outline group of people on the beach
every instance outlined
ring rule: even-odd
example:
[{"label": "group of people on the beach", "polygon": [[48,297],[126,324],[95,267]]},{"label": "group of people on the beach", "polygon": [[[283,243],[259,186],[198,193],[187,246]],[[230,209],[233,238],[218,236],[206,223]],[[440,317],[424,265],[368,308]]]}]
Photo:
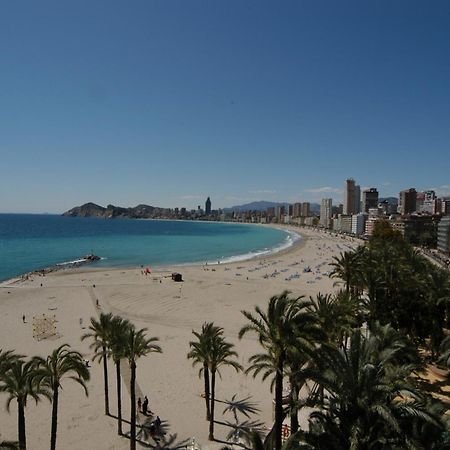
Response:
[{"label": "group of people on the beach", "polygon": [[143,403],[141,399],[139,396],[137,403],[138,407],[138,411],[147,416],[149,414],[153,414],[151,410],[149,408],[149,401],[146,395],[144,398],[144,399]]}]

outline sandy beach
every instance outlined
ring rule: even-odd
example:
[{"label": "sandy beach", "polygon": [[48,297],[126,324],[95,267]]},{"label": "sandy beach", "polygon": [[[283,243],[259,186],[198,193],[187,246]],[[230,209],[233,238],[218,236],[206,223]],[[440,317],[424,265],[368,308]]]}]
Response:
[{"label": "sandy beach", "polygon": [[[164,354],[152,354],[139,360],[137,366],[137,394],[148,396],[150,409],[161,417],[169,448],[186,445],[194,436],[203,448],[218,448],[223,444],[207,442],[208,424],[206,420],[202,381],[186,356],[193,329],[199,330],[204,322],[211,321],[224,328],[226,338],[235,344],[241,365],[247,367],[248,357],[262,350],[254,336],[248,334],[241,342],[236,335],[245,323],[241,310],[253,311],[255,304],[265,308],[269,297],[288,289],[294,295],[315,296],[318,292],[327,293],[337,289],[328,275],[332,257],[357,246],[359,242],[312,230],[296,229],[303,237],[299,244],[288,250],[265,258],[228,264],[169,267],[144,276],[140,268],[100,270],[86,268],[57,272],[19,282],[0,283],[0,348],[13,349],[20,354],[45,356],[60,344],[67,343],[90,359],[92,355],[87,341],[81,342],[79,337],[86,332],[91,317],[98,317],[100,311],[113,313],[128,319],[139,328],[148,327],[148,335],[158,337]],[[61,393],[57,447],[63,449],[125,449],[129,447],[128,439],[117,435],[116,419],[104,415],[102,366],[93,362],[88,398],[77,383],[66,382]],[[272,421],[272,398],[268,383],[225,368],[216,385],[216,421],[224,423],[233,421],[232,413],[222,414],[227,401],[235,394],[239,399],[250,398],[260,411],[252,420],[261,420],[269,428]],[[51,404],[44,399],[37,405],[30,399],[26,410],[28,448],[35,450],[48,448],[50,439]],[[17,418],[16,405],[12,403],[9,415],[5,409],[6,395],[0,395],[0,440],[14,440],[17,435]],[[112,415],[116,415],[115,377],[114,367],[110,364],[110,402]],[[123,416],[129,418],[129,400],[128,387],[126,381],[123,385]],[[216,439],[224,441],[230,427],[217,423],[215,433]],[[172,271],[182,272],[184,283],[173,282],[169,276]],[[128,378],[127,362],[122,361],[125,382]],[[302,271],[307,265],[312,269],[308,274]]]}]

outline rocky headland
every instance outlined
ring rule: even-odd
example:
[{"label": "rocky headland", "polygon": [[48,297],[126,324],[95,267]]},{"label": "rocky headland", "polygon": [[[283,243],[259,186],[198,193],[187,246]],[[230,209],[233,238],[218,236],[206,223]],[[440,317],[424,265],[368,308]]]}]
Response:
[{"label": "rocky headland", "polygon": [[106,208],[91,202],[90,202],[83,205],[75,207],[63,213],[62,216],[75,217],[88,217],[111,218],[150,218],[155,217],[155,214],[163,211],[163,209],[147,205],[138,205],[135,207],[127,207],[127,208],[111,205],[107,205]]}]

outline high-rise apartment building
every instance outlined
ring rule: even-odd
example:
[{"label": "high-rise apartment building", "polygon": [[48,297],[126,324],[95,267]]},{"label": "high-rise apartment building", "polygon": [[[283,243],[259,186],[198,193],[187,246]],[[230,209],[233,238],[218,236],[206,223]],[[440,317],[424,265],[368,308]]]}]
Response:
[{"label": "high-rise apartment building", "polygon": [[332,199],[330,198],[324,198],[326,199],[322,199],[321,203],[320,214],[320,223],[323,227],[328,228],[330,227],[331,218],[332,214]]},{"label": "high-rise apartment building", "polygon": [[360,191],[360,186],[355,184],[355,179],[346,179],[346,187],[344,195],[344,207],[343,209],[344,215],[349,215],[360,212],[360,200],[361,196]]},{"label": "high-rise apartment building", "polygon": [[450,215],[446,216],[443,216],[438,225],[437,240],[437,246],[438,250],[448,255],[450,254]]},{"label": "high-rise apartment building", "polygon": [[401,215],[406,215],[411,214],[416,211],[416,199],[417,193],[414,188],[411,188],[400,192],[399,197],[399,201],[398,210]]},{"label": "high-rise apartment building", "polygon": [[208,197],[205,203],[205,214],[207,215],[211,215],[211,202],[210,197]]},{"label": "high-rise apartment building", "polygon": [[364,213],[358,213],[360,214],[356,214],[352,215],[352,228],[351,232],[356,235],[361,235],[364,233],[365,229],[365,224],[368,218],[368,214]]},{"label": "high-rise apartment building", "polygon": [[423,208],[425,197],[425,192],[417,192],[416,197],[416,211],[421,212]]},{"label": "high-rise apartment building", "polygon": [[309,217],[311,216],[310,211],[310,203],[308,202],[304,202],[302,203],[301,212],[301,217]]},{"label": "high-rise apartment building", "polygon": [[344,194],[344,205],[343,212],[345,215],[353,213],[354,199],[354,195],[355,181],[352,179],[347,179],[346,182],[346,188]]},{"label": "high-rise apartment building", "polygon": [[444,198],[443,197],[441,204],[441,213],[445,215],[446,215],[450,214],[450,199]]},{"label": "high-rise apartment building", "polygon": [[361,210],[361,190],[359,185],[355,185],[354,196],[354,214],[358,214]]},{"label": "high-rise apartment building", "polygon": [[282,217],[285,215],[285,206],[281,205],[279,205],[275,207],[275,217],[277,218],[278,222],[280,222]]},{"label": "high-rise apartment building", "polygon": [[379,195],[377,189],[375,188],[371,188],[363,191],[362,200],[362,212],[368,213],[369,209],[376,208],[377,208],[378,204]]},{"label": "high-rise apartment building", "polygon": [[297,218],[301,216],[301,203],[294,203],[293,208],[293,217]]},{"label": "high-rise apartment building", "polygon": [[[423,212],[434,214],[437,212],[436,209],[436,202],[437,198],[435,192],[436,191],[431,190],[429,191],[425,191],[424,194],[424,199],[423,204],[421,210]],[[417,207],[417,203],[416,205],[416,210],[419,211]]]}]

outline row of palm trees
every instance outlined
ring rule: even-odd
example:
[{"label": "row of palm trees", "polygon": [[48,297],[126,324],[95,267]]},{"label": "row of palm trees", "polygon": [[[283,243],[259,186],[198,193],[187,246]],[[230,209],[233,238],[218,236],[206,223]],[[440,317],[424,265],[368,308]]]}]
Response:
[{"label": "row of palm trees", "polygon": [[[265,312],[256,306],[255,313],[243,312],[249,322],[240,332],[241,337],[248,332],[256,333],[264,352],[250,357],[248,371],[265,379],[272,376],[271,388],[275,387],[275,422],[267,442],[276,450],[282,447],[282,424],[286,415],[290,415],[292,436],[290,440],[290,448],[319,449],[386,449],[445,448],[450,442],[444,431],[448,430],[444,405],[425,391],[416,376],[424,367],[416,347],[406,336],[389,325],[372,324],[370,328],[360,326],[358,321],[341,320],[343,310],[348,308],[349,295],[344,291],[334,296],[319,296],[315,299],[293,298],[286,292],[271,298]],[[305,406],[311,407],[308,430],[300,430],[297,419],[299,410]],[[288,380],[291,387],[288,406],[283,408],[283,383]],[[309,394],[299,398],[301,388]],[[334,310],[335,324],[329,323]]]},{"label": "row of palm trees", "polygon": [[99,319],[91,318],[91,323],[89,327],[89,332],[82,336],[82,340],[88,339],[92,340],[90,347],[94,352],[93,360],[97,360],[103,364],[104,382],[105,415],[110,415],[109,397],[108,360],[112,359],[116,370],[117,414],[118,434],[123,435],[122,423],[121,380],[121,361],[124,359],[128,361],[130,372],[130,450],[136,450],[136,376],[137,360],[150,353],[162,353],[161,347],[157,344],[158,338],[145,336],[147,329],[136,330],[135,326],[128,321],[119,316],[115,316],[110,313],[101,313]]},{"label": "row of palm trees", "polygon": [[450,328],[450,279],[448,271],[434,265],[406,242],[399,233],[391,229],[389,224],[382,222],[376,225],[374,235],[366,246],[360,247],[354,251],[346,251],[339,257],[334,257],[332,277],[339,279],[344,285],[345,291],[357,301],[364,303],[365,315],[359,318],[369,323],[378,321],[383,324],[390,323],[393,327],[409,336],[417,344],[430,350],[432,360],[438,358],[440,344],[444,337],[444,328]]},{"label": "row of palm trees", "polygon": [[21,450],[26,449],[26,432],[25,409],[28,399],[32,398],[37,403],[43,396],[52,402],[51,432],[50,445],[51,450],[56,450],[59,395],[63,380],[67,378],[80,384],[88,396],[86,383],[89,379],[89,372],[80,353],[72,350],[65,344],[57,348],[45,359],[38,356],[28,359],[11,351],[0,351],[0,391],[8,395],[6,406],[9,412],[11,403],[15,400],[17,404],[18,416],[18,445]]},{"label": "row of palm trees", "polygon": [[[19,449],[26,449],[25,408],[30,397],[37,402],[44,397],[49,399],[52,404],[52,410],[50,448],[56,450],[56,445],[59,397],[62,379],[68,378],[80,384],[87,396],[88,392],[86,384],[90,377],[89,371],[81,353],[72,350],[65,343],[52,352],[47,358],[35,357],[28,359],[11,351],[0,351],[0,391],[8,395],[6,406],[8,411],[13,400],[17,400],[18,416],[18,441]],[[121,371],[121,360],[125,359],[129,362],[130,374],[130,397],[131,401],[130,426],[130,449],[134,450],[136,446],[136,375],[137,359],[152,352],[161,352],[161,348],[156,344],[158,338],[146,336],[146,329],[137,330],[130,322],[120,317],[102,313],[99,319],[92,318],[88,333],[84,334],[81,339],[92,339],[90,347],[94,350],[93,359],[103,363],[104,375],[105,414],[110,415],[109,399],[108,364],[109,359],[113,360],[116,372],[118,434],[122,436]]]}]

